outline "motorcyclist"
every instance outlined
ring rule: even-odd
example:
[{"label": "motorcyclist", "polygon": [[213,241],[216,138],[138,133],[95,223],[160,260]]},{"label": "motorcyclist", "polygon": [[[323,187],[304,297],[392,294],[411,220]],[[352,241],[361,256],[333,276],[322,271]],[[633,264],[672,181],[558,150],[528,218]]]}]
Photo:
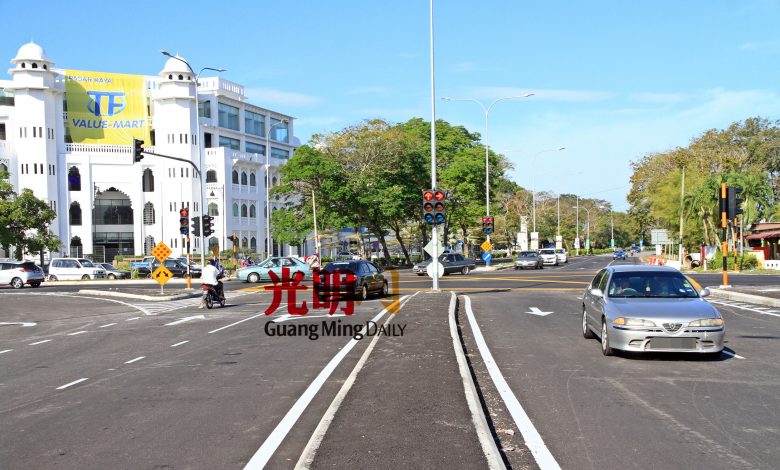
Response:
[{"label": "motorcyclist", "polygon": [[[215,289],[215,291],[219,299],[224,299],[223,292],[223,287],[222,282],[218,280],[224,275],[224,271],[221,271],[217,266],[219,260],[213,260],[204,267],[201,274],[201,279],[203,286],[207,286]],[[205,304],[205,297],[202,297],[201,302],[198,308],[204,308]]]}]

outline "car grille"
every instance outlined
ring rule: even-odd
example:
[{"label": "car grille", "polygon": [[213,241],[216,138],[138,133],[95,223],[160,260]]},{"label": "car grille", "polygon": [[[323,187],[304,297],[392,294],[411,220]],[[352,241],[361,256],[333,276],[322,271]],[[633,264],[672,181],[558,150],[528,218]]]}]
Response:
[{"label": "car grille", "polygon": [[696,349],[697,338],[688,337],[676,338],[652,337],[645,348],[649,350],[662,349]]},{"label": "car grille", "polygon": [[673,333],[677,332],[682,326],[682,323],[663,323],[662,325],[667,332]]}]

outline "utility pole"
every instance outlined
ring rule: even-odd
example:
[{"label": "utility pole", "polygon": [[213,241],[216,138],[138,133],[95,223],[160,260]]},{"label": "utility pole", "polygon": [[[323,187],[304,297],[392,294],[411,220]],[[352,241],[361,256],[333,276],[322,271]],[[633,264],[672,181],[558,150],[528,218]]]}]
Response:
[{"label": "utility pole", "polygon": [[680,268],[682,268],[683,258],[683,242],[684,210],[684,206],[683,202],[684,198],[685,178],[685,167],[682,167],[681,176],[681,194],[680,211],[679,234],[679,240],[678,253],[680,265]]}]

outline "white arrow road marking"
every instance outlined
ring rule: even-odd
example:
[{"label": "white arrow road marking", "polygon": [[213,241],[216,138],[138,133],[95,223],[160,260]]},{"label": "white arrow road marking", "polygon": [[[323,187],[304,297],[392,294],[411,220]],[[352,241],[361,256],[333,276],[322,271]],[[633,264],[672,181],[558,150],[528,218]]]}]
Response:
[{"label": "white arrow road marking", "polygon": [[23,327],[31,327],[36,325],[38,323],[32,322],[0,322],[0,326],[5,325],[19,325]]},{"label": "white arrow road marking", "polygon": [[552,311],[546,312],[541,311],[539,308],[535,307],[531,307],[529,312],[524,312],[531,314],[539,316],[545,316],[550,314],[553,313]]},{"label": "white arrow road marking", "polygon": [[167,324],[165,324],[165,326],[169,326],[176,325],[192,320],[197,319],[201,319],[205,320],[205,316],[203,315],[196,315],[194,316],[186,317]]}]

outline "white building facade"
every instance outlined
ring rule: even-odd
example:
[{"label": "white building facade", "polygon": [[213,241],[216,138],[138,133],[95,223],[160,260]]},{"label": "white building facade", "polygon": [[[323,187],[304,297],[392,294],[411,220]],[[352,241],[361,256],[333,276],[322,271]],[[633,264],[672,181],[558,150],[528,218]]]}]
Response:
[{"label": "white building facade", "polygon": [[[0,80],[0,171],[6,171],[16,191],[28,187],[58,213],[51,227],[64,243],[57,255],[79,256],[92,255],[96,261],[111,261],[117,255],[131,256],[148,253],[159,242],[165,242],[177,255],[186,251],[179,223],[179,209],[189,207],[191,218],[208,214],[214,217],[214,233],[205,240],[207,254],[216,245],[221,250],[233,248],[228,238],[235,233],[241,250],[262,255],[267,253],[266,179],[272,188],[278,181],[277,169],[291,157],[297,145],[291,116],[248,103],[242,86],[218,77],[200,78],[196,93],[195,77],[181,58],[169,57],[158,76],[144,76],[151,140],[143,145],[146,151],[187,160],[182,162],[149,155],[134,163],[131,138],[126,145],[75,142],[72,136],[74,120],[68,120],[66,70],[55,69],[41,46],[31,43],[23,45],[11,61],[10,80]],[[272,243],[273,254],[297,253],[296,249]],[[201,207],[200,181],[190,162],[203,171],[204,207]],[[204,251],[199,239],[191,235],[191,249],[194,254]],[[268,204],[272,211],[278,206],[272,199]]]}]

